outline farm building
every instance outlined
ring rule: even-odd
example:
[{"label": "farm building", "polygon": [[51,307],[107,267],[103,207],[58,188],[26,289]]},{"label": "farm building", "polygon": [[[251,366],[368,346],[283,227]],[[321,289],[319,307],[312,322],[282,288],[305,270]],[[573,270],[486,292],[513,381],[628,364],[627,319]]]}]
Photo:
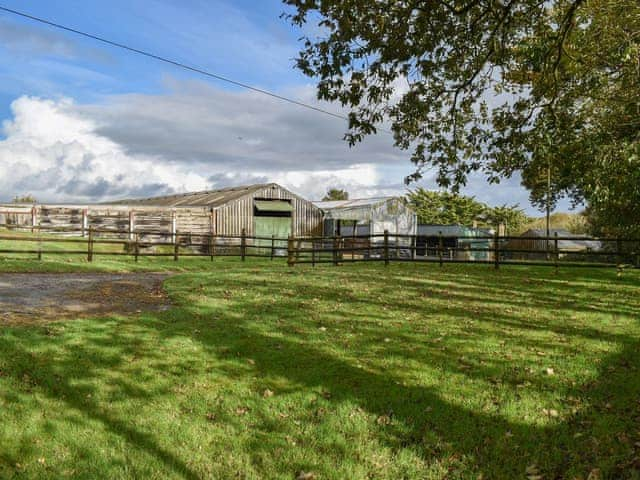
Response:
[{"label": "farm building", "polygon": [[[440,241],[442,241],[443,253],[447,258],[473,260],[490,260],[492,256],[492,252],[490,250],[493,245],[493,241],[489,238],[493,233],[493,231],[459,225],[426,225],[422,224],[417,227],[416,250],[416,256],[439,256]],[[477,251],[472,249],[480,249],[488,251]]]},{"label": "farm building", "polygon": [[324,217],[324,236],[361,236],[382,235],[386,229],[392,237],[394,234],[405,235],[416,235],[417,216],[401,197],[375,197],[363,199],[314,202],[315,206],[322,210]]},{"label": "farm building", "polygon": [[[585,235],[577,235],[563,229],[550,229],[550,240],[547,241],[546,230],[542,229],[530,229],[523,233],[520,238],[512,238],[503,244],[502,248],[506,251],[508,256],[513,259],[532,260],[542,260],[546,258],[547,254],[547,249],[552,252],[555,247],[555,236],[559,236],[558,245],[558,250],[561,252],[560,257],[565,257],[573,253],[588,252],[596,252],[602,250],[602,242],[590,239]],[[529,252],[519,251],[517,250],[529,250]],[[566,237],[571,239],[562,239]]]},{"label": "farm building", "polygon": [[134,235],[136,231],[155,231],[160,238],[173,238],[182,231],[193,234],[240,235],[244,228],[247,236],[257,236],[285,238],[290,234],[301,236],[322,235],[322,212],[316,206],[278,185],[271,183],[149,198],[125,200],[96,205],[0,205],[0,224],[13,224],[25,227],[38,226],[75,230],[84,234],[91,228],[123,232],[127,235]]}]

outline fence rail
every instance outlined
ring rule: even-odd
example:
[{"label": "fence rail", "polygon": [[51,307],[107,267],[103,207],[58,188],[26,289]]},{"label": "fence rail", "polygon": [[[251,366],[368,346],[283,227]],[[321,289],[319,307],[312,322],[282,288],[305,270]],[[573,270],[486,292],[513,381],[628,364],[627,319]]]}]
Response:
[{"label": "fence rail", "polygon": [[534,237],[492,236],[464,237],[440,235],[425,236],[385,233],[367,236],[297,237],[280,238],[273,236],[248,236],[244,230],[240,235],[221,235],[199,232],[180,232],[170,233],[153,230],[104,229],[92,227],[86,229],[63,227],[0,225],[0,255],[36,255],[39,260],[45,255],[85,255],[90,262],[97,256],[130,256],[136,261],[141,257],[172,257],[176,262],[182,257],[200,257],[233,256],[243,259],[255,257],[268,258],[286,257],[288,265],[305,264],[335,264],[362,262],[417,262],[445,264],[467,263],[490,264],[497,268],[503,265],[576,266],[603,267],[627,267],[640,268],[640,239],[569,236]]}]

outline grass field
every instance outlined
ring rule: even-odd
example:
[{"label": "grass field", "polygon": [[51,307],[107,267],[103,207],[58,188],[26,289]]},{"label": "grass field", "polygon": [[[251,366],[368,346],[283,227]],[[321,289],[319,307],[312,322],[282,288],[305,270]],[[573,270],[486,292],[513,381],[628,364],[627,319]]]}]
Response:
[{"label": "grass field", "polygon": [[511,267],[495,271],[487,266],[365,265],[287,268],[282,261],[240,262],[235,259],[161,261],[101,260],[92,264],[61,258],[53,261],[1,260],[0,271],[183,269],[165,283],[174,305],[170,310],[127,317],[87,318],[61,322],[5,327],[0,332],[0,478],[297,478],[303,471],[316,479],[383,479],[640,478],[640,274],[627,271],[619,278],[614,270],[521,268]]}]

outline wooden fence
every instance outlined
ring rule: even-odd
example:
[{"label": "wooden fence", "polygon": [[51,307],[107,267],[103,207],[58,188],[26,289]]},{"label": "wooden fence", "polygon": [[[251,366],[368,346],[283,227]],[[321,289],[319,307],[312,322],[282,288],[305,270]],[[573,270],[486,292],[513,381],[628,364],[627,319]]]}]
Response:
[{"label": "wooden fence", "polygon": [[428,237],[430,243],[420,236],[393,234],[385,231],[384,234],[361,237],[339,237],[289,238],[288,265],[331,263],[335,264],[373,261],[384,262],[386,266],[391,262],[422,262],[443,264],[452,263],[492,264],[496,269],[503,265],[523,265],[596,267],[640,268],[640,239],[601,238],[578,236],[560,236],[556,234],[548,237],[490,236],[465,237],[440,235]]},{"label": "wooden fence", "polygon": [[150,230],[125,230],[90,228],[86,231],[72,228],[34,226],[26,228],[0,224],[8,230],[8,234],[0,231],[0,255],[34,255],[41,259],[46,255],[84,255],[90,263],[96,255],[129,256],[138,261],[139,257],[172,257],[176,262],[182,257],[201,257],[234,256],[244,260],[248,257],[275,258],[286,257],[288,265],[329,263],[335,265],[356,262],[426,262],[444,265],[448,263],[468,263],[489,264],[497,268],[504,265],[578,266],[601,267],[640,267],[640,240],[585,237],[581,236],[521,237],[498,236],[458,237],[441,235],[426,237],[388,233],[368,236],[330,237],[292,237],[287,238],[247,236],[243,230],[242,235],[221,235],[177,231],[167,239],[166,232]]}]

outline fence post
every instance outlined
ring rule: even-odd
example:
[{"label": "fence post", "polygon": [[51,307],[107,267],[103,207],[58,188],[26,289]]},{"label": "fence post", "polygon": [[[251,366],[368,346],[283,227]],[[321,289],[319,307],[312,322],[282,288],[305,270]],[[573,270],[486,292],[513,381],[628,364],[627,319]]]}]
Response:
[{"label": "fence post", "polygon": [[443,240],[443,236],[442,231],[439,231],[439,244],[438,248],[439,264],[442,268],[443,264],[443,247],[444,249]]},{"label": "fence post", "polygon": [[91,225],[89,228],[89,233],[87,245],[88,252],[87,253],[87,258],[88,262],[92,262],[93,258],[93,228]]},{"label": "fence post", "polygon": [[[499,257],[500,253],[499,244],[499,233],[497,229],[496,230],[494,234],[494,267],[497,271],[499,268]],[[547,238],[547,242],[548,244],[548,240]]]},{"label": "fence post", "polygon": [[242,228],[241,233],[241,260],[245,262],[246,250],[246,232],[245,228]]},{"label": "fence post", "polygon": [[333,264],[336,265],[338,264],[338,251],[337,253],[338,245],[338,236],[335,236],[333,239],[333,247],[332,252],[333,260]]},{"label": "fence post", "polygon": [[557,274],[558,272],[559,254],[559,250],[558,233],[556,230],[554,233],[554,258],[555,270]]},{"label": "fence post", "polygon": [[617,262],[620,266],[621,265],[625,262],[622,261],[624,260],[622,252],[622,243],[620,239],[616,239],[616,244]]},{"label": "fence post", "polygon": [[411,240],[411,259],[412,261],[415,260],[416,256],[416,248],[417,246],[416,235],[412,235]]},{"label": "fence post", "polygon": [[275,234],[272,234],[271,243],[270,259],[273,260],[274,258],[275,240]]},{"label": "fence post", "polygon": [[42,259],[42,245],[41,232],[42,231],[38,230],[38,260],[41,261]]},{"label": "fence post", "polygon": [[138,262],[139,252],[139,235],[136,231],[135,235],[134,254],[135,262]]},{"label": "fence post", "polygon": [[385,228],[384,233],[384,258],[385,266],[389,266],[389,232]]},{"label": "fence post", "polygon": [[179,234],[177,230],[176,229],[174,236],[174,261],[178,261],[179,257]]},{"label": "fence post", "polygon": [[294,241],[293,236],[291,233],[288,237],[287,246],[287,254],[288,259],[287,260],[288,266],[292,267],[295,263],[294,246]]},{"label": "fence post", "polygon": [[311,246],[312,262],[312,266],[315,267],[316,261],[316,252],[315,247],[316,243],[314,238],[312,238],[311,241]]}]

